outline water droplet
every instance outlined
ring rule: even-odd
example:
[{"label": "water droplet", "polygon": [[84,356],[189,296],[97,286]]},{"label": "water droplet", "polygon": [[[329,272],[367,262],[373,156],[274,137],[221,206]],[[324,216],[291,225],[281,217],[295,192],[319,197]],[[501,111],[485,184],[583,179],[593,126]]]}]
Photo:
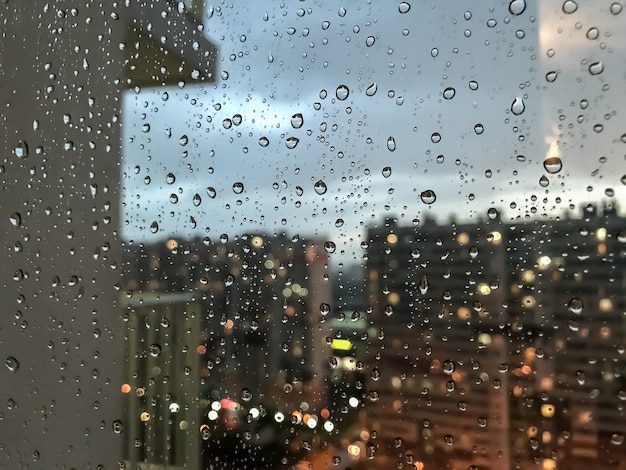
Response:
[{"label": "water droplet", "polygon": [[326,303],[321,303],[319,308],[320,312],[321,315],[325,316],[329,314],[331,309],[330,305]]},{"label": "water droplet", "polygon": [[28,157],[29,151],[27,143],[24,141],[19,141],[17,146],[15,147],[14,152],[17,158],[23,159]]},{"label": "water droplet", "polygon": [[329,253],[334,253],[336,250],[336,245],[335,243],[331,241],[328,241],[324,243],[324,249]]},{"label": "water droplet", "polygon": [[567,0],[563,3],[562,7],[562,11],[567,14],[571,14],[575,12],[578,8],[578,4],[575,1],[571,0]]},{"label": "water droplet", "polygon": [[498,213],[497,209],[492,207],[493,208],[489,208],[487,212],[487,215],[490,220],[493,220],[497,218],[498,217]]},{"label": "water droplet", "polygon": [[237,182],[233,184],[232,189],[235,194],[241,194],[244,190],[244,184],[240,182]]},{"label": "water droplet", "polygon": [[291,116],[291,124],[294,129],[298,129],[302,127],[304,122],[302,113],[296,113]]},{"label": "water droplet", "polygon": [[390,177],[392,172],[392,171],[391,167],[387,166],[383,168],[382,173],[383,177],[386,178]]},{"label": "water droplet", "polygon": [[154,343],[150,345],[149,350],[151,356],[153,357],[157,357],[160,355],[161,351],[161,346],[158,344]]},{"label": "water droplet", "polygon": [[397,449],[403,445],[403,439],[401,437],[397,437],[396,439],[395,437],[394,444]]},{"label": "water droplet", "polygon": [[575,297],[569,301],[568,305],[568,309],[573,313],[578,315],[582,313],[584,305],[583,301],[579,298]]},{"label": "water droplet", "polygon": [[258,141],[260,146],[263,147],[267,147],[269,144],[270,143],[268,138],[264,136],[261,136]]},{"label": "water droplet", "polygon": [[620,12],[621,14],[622,8],[623,8],[621,4],[617,2],[613,2],[610,7],[610,12],[614,15],[618,15]]},{"label": "water droplet", "polygon": [[428,204],[428,205],[433,204],[436,200],[436,195],[434,191],[432,190],[426,190],[421,192],[420,197],[423,203]]},{"label": "water droplet", "polygon": [[447,359],[443,362],[442,367],[442,369],[445,374],[450,375],[454,372],[456,368],[455,363],[451,360]]},{"label": "water droplet", "polygon": [[295,137],[290,137],[288,138],[287,138],[285,143],[287,148],[290,149],[295,149],[299,142],[299,138]]},{"label": "water droplet", "polygon": [[525,0],[512,0],[509,4],[509,10],[512,15],[520,15],[524,12],[526,8],[526,4]]},{"label": "water droplet", "polygon": [[511,111],[514,115],[520,115],[524,112],[525,108],[525,104],[522,98],[516,97],[512,103],[511,108],[510,107]]},{"label": "water droplet", "polygon": [[366,90],[366,95],[369,96],[374,96],[377,91],[377,86],[376,82],[373,82]]},{"label": "water droplet", "polygon": [[433,57],[437,57],[439,53],[439,52],[438,48],[432,48],[431,51],[431,56]]},{"label": "water droplet", "polygon": [[175,175],[172,173],[168,173],[166,176],[166,183],[169,184],[173,184],[176,180]]},{"label": "water droplet", "polygon": [[393,315],[394,311],[394,309],[392,305],[386,305],[384,309],[384,312],[386,316],[390,316]]},{"label": "water droplet", "polygon": [[368,36],[365,42],[367,47],[370,47],[374,45],[375,41],[376,40],[374,36]]},{"label": "water droplet", "polygon": [[10,222],[13,226],[17,226],[21,225],[22,220],[21,215],[20,213],[16,212],[14,212],[9,216],[9,220]]},{"label": "water droplet", "polygon": [[19,367],[19,363],[17,359],[13,356],[9,356],[5,361],[5,365],[7,369],[11,372],[15,372],[17,371]]},{"label": "water droplet", "polygon": [[215,188],[211,187],[207,187],[206,189],[207,195],[211,198],[215,198],[216,196],[216,192]]},{"label": "water droplet", "polygon": [[319,195],[324,195],[327,191],[327,187],[323,180],[319,180],[314,184],[314,188],[315,192]]},{"label": "water droplet", "polygon": [[431,142],[434,143],[439,143],[441,140],[441,135],[438,133],[436,132],[431,134]]},{"label": "water droplet", "polygon": [[118,420],[116,420],[112,422],[112,428],[114,433],[119,434],[123,432],[123,425],[122,421]]},{"label": "water droplet", "polygon": [[192,201],[194,206],[198,207],[201,203],[201,199],[200,195],[196,193],[193,197]]},{"label": "water droplet", "polygon": [[550,157],[546,159],[545,159],[543,164],[546,171],[551,174],[555,174],[561,171],[562,167],[562,162],[560,158],[558,157]]},{"label": "water droplet", "polygon": [[347,15],[347,10],[343,7],[341,7],[338,12],[338,15],[341,17],[345,17],[346,13]]},{"label": "water droplet", "polygon": [[481,135],[484,131],[484,126],[481,124],[479,123],[474,126],[474,131],[477,135]]},{"label": "water droplet", "polygon": [[556,71],[550,71],[548,72],[547,72],[545,77],[547,82],[551,83],[555,81],[556,80],[558,75]]},{"label": "water droplet", "polygon": [[247,402],[251,401],[253,395],[249,388],[243,388],[240,395],[242,400],[242,401]]},{"label": "water droplet", "polygon": [[450,100],[451,99],[455,96],[456,91],[455,88],[451,87],[448,87],[444,89],[443,94],[444,99]]},{"label": "water droplet", "polygon": [[150,230],[153,234],[157,233],[159,229],[159,225],[158,225],[157,221],[153,221],[151,225],[150,226]]},{"label": "water droplet", "polygon": [[603,72],[604,68],[603,63],[599,61],[593,63],[589,65],[589,69],[588,69],[591,75],[598,75]]},{"label": "water droplet", "polygon": [[186,135],[182,135],[179,139],[179,144],[182,146],[186,146],[188,143],[188,136]]},{"label": "water droplet", "polygon": [[610,439],[611,444],[616,445],[622,445],[624,441],[624,434],[622,433],[613,433],[611,436],[611,441]]},{"label": "water droplet", "polygon": [[478,89],[478,82],[474,80],[472,80],[471,82],[470,80],[468,87],[469,85],[470,90],[475,91]]},{"label": "water droplet", "polygon": [[426,275],[423,275],[418,286],[421,294],[424,295],[428,292],[429,287],[429,283]]},{"label": "water droplet", "polygon": [[624,174],[620,179],[621,183],[624,185],[626,185],[626,174]]},{"label": "water droplet", "polygon": [[349,88],[345,85],[341,85],[337,87],[336,92],[336,98],[342,101],[347,99],[349,95]]},{"label": "water droplet", "polygon": [[390,136],[387,141],[387,147],[389,151],[395,151],[396,147],[396,145],[395,138],[392,136]]},{"label": "water droplet", "polygon": [[242,122],[243,118],[241,114],[236,114],[232,116],[232,121],[235,126],[239,126]]},{"label": "water droplet", "polygon": [[407,13],[410,9],[410,4],[406,2],[400,2],[398,6],[398,11],[402,14],[403,14]]},{"label": "water droplet", "polygon": [[599,29],[596,27],[593,27],[589,28],[586,34],[586,37],[590,40],[594,40],[598,38],[599,36]]}]

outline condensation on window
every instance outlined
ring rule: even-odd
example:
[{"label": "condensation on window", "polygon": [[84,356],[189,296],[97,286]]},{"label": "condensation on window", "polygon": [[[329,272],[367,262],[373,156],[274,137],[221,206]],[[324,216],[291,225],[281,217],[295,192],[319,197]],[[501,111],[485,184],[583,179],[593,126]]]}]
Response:
[{"label": "condensation on window", "polygon": [[0,89],[4,150],[0,164],[4,315],[0,315],[0,351],[4,366],[0,380],[0,456],[2,468],[181,469],[369,469],[620,469],[626,465],[624,400],[626,283],[626,133],[623,116],[626,71],[623,2],[501,0],[491,3],[344,1],[255,2],[127,0],[109,3],[4,0],[1,4]]}]

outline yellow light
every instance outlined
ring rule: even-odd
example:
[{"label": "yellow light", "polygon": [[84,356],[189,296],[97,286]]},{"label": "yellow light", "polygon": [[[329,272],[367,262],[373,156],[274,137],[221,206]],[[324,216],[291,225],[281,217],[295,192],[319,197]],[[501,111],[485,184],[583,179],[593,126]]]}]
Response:
[{"label": "yellow light", "polygon": [[254,236],[251,241],[251,243],[253,247],[258,248],[262,247],[264,243],[263,238],[259,236]]},{"label": "yellow light", "polygon": [[533,270],[524,270],[522,274],[522,280],[527,283],[531,283],[535,281],[535,274]]},{"label": "yellow light", "polygon": [[543,470],[556,470],[556,463],[554,460],[548,459],[544,459],[542,464]]},{"label": "yellow light", "polygon": [[360,454],[360,450],[359,446],[353,444],[348,446],[348,452],[351,456],[356,457]]},{"label": "yellow light", "polygon": [[344,339],[333,339],[332,343],[331,344],[331,348],[335,350],[350,351],[353,347],[353,346],[350,340]]},{"label": "yellow light", "polygon": [[273,269],[274,267],[274,261],[269,259],[265,261],[264,265],[266,269]]},{"label": "yellow light", "polygon": [[543,255],[545,256],[540,257],[538,261],[538,263],[539,269],[544,270],[549,268],[552,262],[551,258],[548,256]]},{"label": "yellow light", "polygon": [[178,243],[175,239],[169,239],[166,243],[166,247],[170,250],[174,250],[174,249],[178,248],[179,244]]},{"label": "yellow light", "polygon": [[543,404],[541,407],[541,413],[543,417],[553,417],[555,413],[555,409],[554,405],[550,404]]},{"label": "yellow light", "polygon": [[522,299],[522,306],[525,308],[533,308],[536,304],[536,299],[531,295],[527,295],[529,296],[524,296]]},{"label": "yellow light", "polygon": [[535,348],[531,347],[529,347],[524,350],[524,356],[526,360],[531,361],[535,360],[536,356],[536,352]]},{"label": "yellow light", "polygon": [[393,292],[388,295],[388,302],[393,305],[397,305],[399,303],[400,299],[400,297],[398,293]]},{"label": "yellow light", "polygon": [[398,239],[397,235],[393,234],[388,234],[387,239],[387,243],[392,244],[396,244],[398,240]]},{"label": "yellow light", "polygon": [[490,345],[491,343],[491,337],[489,334],[485,333],[481,333],[478,337],[479,344]]},{"label": "yellow light", "polygon": [[502,236],[500,232],[496,231],[492,232],[491,231],[492,238],[493,236],[492,242],[493,244],[498,245],[500,244],[502,240]]},{"label": "yellow light", "polygon": [[484,283],[480,283],[477,288],[477,292],[481,295],[488,295],[491,293],[491,289],[488,284]]},{"label": "yellow light", "polygon": [[613,304],[610,298],[601,298],[599,302],[599,309],[604,312],[605,312],[609,311],[613,309]]},{"label": "yellow light", "polygon": [[471,312],[468,308],[464,307],[459,307],[458,311],[457,309],[457,317],[463,320],[467,320],[471,318]]},{"label": "yellow light", "polygon": [[596,237],[598,241],[604,241],[606,240],[607,232],[606,228],[599,228],[596,232]]},{"label": "yellow light", "polygon": [[140,416],[140,418],[142,422],[146,422],[150,420],[150,414],[147,412],[142,412]]},{"label": "yellow light", "polygon": [[234,326],[234,322],[230,319],[228,319],[224,327],[227,330],[231,330]]},{"label": "yellow light", "polygon": [[463,232],[457,236],[457,242],[461,245],[465,245],[469,243],[470,239],[469,235],[467,233]]}]

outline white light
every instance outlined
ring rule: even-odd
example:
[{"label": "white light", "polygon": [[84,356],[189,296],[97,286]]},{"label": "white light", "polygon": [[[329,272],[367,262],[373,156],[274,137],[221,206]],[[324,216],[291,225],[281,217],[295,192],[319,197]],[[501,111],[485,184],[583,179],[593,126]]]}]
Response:
[{"label": "white light", "polygon": [[359,404],[359,402],[358,398],[354,397],[350,397],[348,401],[349,404],[352,408],[356,408]]},{"label": "white light", "polygon": [[285,417],[283,413],[281,412],[276,412],[274,416],[274,418],[277,423],[281,423],[284,421]]},{"label": "white light", "polygon": [[308,427],[312,429],[316,427],[318,423],[316,418],[315,417],[311,417],[307,420],[306,424]]},{"label": "white light", "polygon": [[180,409],[180,405],[176,403],[172,403],[169,405],[169,409],[171,413],[175,413],[179,411]]},{"label": "white light", "polygon": [[219,411],[221,408],[221,403],[218,401],[213,401],[211,405],[211,409],[215,411]]},{"label": "white light", "polygon": [[218,414],[215,410],[211,410],[208,414],[208,418],[213,421],[217,419],[218,418]]},{"label": "white light", "polygon": [[330,421],[326,421],[323,426],[326,431],[330,433],[331,432],[334,430],[334,424]]},{"label": "white light", "polygon": [[253,407],[253,408],[250,409],[250,415],[255,419],[259,417],[260,413],[258,409]]}]

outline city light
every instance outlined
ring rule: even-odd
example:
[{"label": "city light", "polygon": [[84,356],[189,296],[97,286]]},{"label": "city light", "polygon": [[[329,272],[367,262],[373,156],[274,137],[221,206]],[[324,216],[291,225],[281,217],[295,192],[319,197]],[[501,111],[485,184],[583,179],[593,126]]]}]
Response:
[{"label": "city light", "polygon": [[330,433],[331,432],[334,430],[334,424],[330,421],[326,421],[323,426],[325,430],[326,431]]},{"label": "city light", "polygon": [[276,412],[274,415],[274,419],[277,423],[281,423],[284,421],[285,417],[283,413],[281,412]]},{"label": "city light", "polygon": [[353,346],[350,340],[344,339],[333,339],[331,344],[331,348],[335,350],[347,351],[352,350]]},{"label": "city light", "polygon": [[128,384],[123,384],[121,388],[121,392],[125,394],[129,393],[131,390],[131,386]]},{"label": "city light", "polygon": [[213,421],[217,420],[218,416],[218,414],[215,410],[211,410],[208,414],[208,418]]},{"label": "city light", "polygon": [[358,457],[360,453],[360,449],[358,445],[352,444],[353,445],[349,445],[347,449],[349,454],[350,455],[354,457]]},{"label": "city light", "polygon": [[177,403],[171,403],[169,406],[169,410],[171,413],[175,413],[179,411],[180,409],[180,405]]},{"label": "city light", "polygon": [[398,240],[398,239],[397,235],[393,234],[389,234],[386,239],[388,244],[396,244]]},{"label": "city light", "polygon": [[349,406],[353,408],[354,408],[358,407],[359,403],[359,402],[358,398],[354,397],[350,397],[348,401]]},{"label": "city light", "polygon": [[550,266],[552,262],[551,258],[548,256],[544,255],[539,258],[537,262],[538,264],[539,269],[544,270],[548,269]]}]

